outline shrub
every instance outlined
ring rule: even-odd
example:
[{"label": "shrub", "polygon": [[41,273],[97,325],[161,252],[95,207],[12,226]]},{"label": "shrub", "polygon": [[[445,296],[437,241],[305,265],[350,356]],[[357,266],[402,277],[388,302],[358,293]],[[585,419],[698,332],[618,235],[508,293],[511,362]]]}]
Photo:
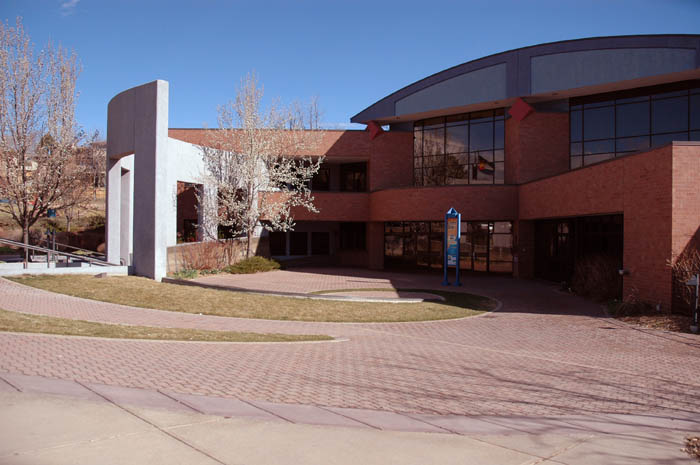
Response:
[{"label": "shrub", "polygon": [[638,289],[633,288],[629,295],[628,295],[621,301],[611,301],[608,305],[608,310],[613,317],[619,317],[636,316],[658,314],[653,305],[640,299]]},{"label": "shrub", "polygon": [[679,256],[670,264],[672,271],[672,276],[673,302],[674,312],[687,314],[692,308],[694,304],[694,288],[685,283],[693,276],[700,273],[700,251],[695,244],[691,244],[684,253]]},{"label": "shrub", "polygon": [[95,215],[91,215],[83,220],[85,229],[97,229],[105,227],[105,215],[96,214]]},{"label": "shrub", "polygon": [[232,263],[236,248],[238,244],[232,241],[206,241],[208,242],[188,243],[179,245],[175,250],[178,255],[178,268],[200,270],[217,270],[222,269]]},{"label": "shrub", "polygon": [[201,269],[203,270],[198,270],[198,273],[201,275],[212,275],[221,273],[221,270],[217,269]]},{"label": "shrub", "polygon": [[171,272],[171,277],[175,278],[176,279],[193,279],[197,277],[198,275],[198,271],[196,270],[190,269],[186,269],[184,270],[179,271],[172,273]]},{"label": "shrub", "polygon": [[223,271],[234,274],[247,274],[270,271],[281,269],[281,265],[277,261],[258,256],[255,256],[241,261],[233,265],[226,267]]},{"label": "shrub", "polygon": [[618,261],[611,257],[604,255],[594,255],[585,257],[577,261],[573,275],[571,288],[576,294],[594,299],[598,301],[604,301],[613,299],[619,297],[621,281],[618,271],[619,267]]}]

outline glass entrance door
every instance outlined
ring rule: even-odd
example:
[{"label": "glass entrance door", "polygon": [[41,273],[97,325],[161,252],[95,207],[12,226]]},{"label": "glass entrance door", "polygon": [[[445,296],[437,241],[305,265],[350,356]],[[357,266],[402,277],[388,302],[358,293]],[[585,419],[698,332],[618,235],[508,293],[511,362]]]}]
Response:
[{"label": "glass entrance door", "polygon": [[474,223],[472,231],[472,242],[473,248],[472,252],[473,262],[473,271],[488,271],[489,259],[489,223]]},{"label": "glass entrance door", "polygon": [[489,265],[489,243],[490,231],[488,222],[482,223],[462,222],[462,233],[460,243],[460,268],[465,270],[474,271],[488,271]]}]

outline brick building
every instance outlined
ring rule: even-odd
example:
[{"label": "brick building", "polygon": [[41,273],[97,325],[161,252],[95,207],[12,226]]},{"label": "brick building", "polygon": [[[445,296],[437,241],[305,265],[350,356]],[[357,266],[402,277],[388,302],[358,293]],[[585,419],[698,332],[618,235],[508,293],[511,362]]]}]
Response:
[{"label": "brick building", "polygon": [[[603,257],[617,267],[621,297],[637,292],[640,298],[667,308],[672,302],[671,260],[697,249],[700,231],[700,35],[655,35],[594,38],[545,44],[500,53],[449,68],[396,91],[352,117],[351,121],[368,125],[368,131],[328,131],[317,155],[325,155],[325,164],[312,183],[319,213],[297,212],[294,232],[269,234],[272,256],[372,268],[442,268],[444,213],[452,206],[463,215],[460,267],[466,271],[511,274],[517,277],[569,282],[577,264],[589,257]],[[203,130],[170,128],[167,137],[195,144],[202,143]]]}]

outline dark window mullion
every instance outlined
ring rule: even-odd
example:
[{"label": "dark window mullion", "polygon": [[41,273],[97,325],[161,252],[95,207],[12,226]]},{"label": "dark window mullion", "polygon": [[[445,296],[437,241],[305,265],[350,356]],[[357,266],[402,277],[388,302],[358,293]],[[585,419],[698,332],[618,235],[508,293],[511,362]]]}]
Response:
[{"label": "dark window mullion", "polygon": [[442,148],[443,156],[443,175],[442,184],[445,185],[447,184],[447,147],[446,143],[447,135],[447,129],[446,118],[444,118],[443,127],[443,144]]},{"label": "dark window mullion", "polygon": [[471,126],[472,128],[471,120],[468,120],[467,141],[467,175],[468,185],[472,184],[472,177],[471,156],[472,158],[471,151]]},{"label": "dark window mullion", "polygon": [[[496,185],[495,184],[496,176],[496,158],[495,156],[496,146],[495,142],[496,138],[496,124],[495,115],[494,113],[492,124],[492,133],[491,156],[491,164],[493,168],[492,180],[492,184]],[[504,138],[505,140],[505,133]]]}]

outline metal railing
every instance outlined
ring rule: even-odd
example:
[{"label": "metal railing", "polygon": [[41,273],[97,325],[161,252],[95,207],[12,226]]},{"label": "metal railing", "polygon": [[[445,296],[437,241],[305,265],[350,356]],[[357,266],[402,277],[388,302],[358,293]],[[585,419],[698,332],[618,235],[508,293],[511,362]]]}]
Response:
[{"label": "metal railing", "polygon": [[47,268],[50,264],[50,259],[52,255],[61,256],[84,262],[88,262],[91,267],[94,264],[98,266],[122,266],[119,264],[115,264],[88,256],[75,254],[68,252],[59,251],[48,248],[32,245],[28,245],[21,242],[0,238],[0,244],[3,244],[24,249],[26,251],[33,251],[45,253],[47,257]]},{"label": "metal railing", "polygon": [[78,255],[97,259],[102,260],[103,258],[98,257],[105,257],[105,255],[95,251],[91,250],[60,243],[53,241],[49,241],[45,238],[40,241],[40,247],[43,243],[47,245],[45,246],[53,251],[59,251],[58,247],[59,248],[64,249],[68,249],[72,251],[85,252],[85,254],[75,253]]}]

